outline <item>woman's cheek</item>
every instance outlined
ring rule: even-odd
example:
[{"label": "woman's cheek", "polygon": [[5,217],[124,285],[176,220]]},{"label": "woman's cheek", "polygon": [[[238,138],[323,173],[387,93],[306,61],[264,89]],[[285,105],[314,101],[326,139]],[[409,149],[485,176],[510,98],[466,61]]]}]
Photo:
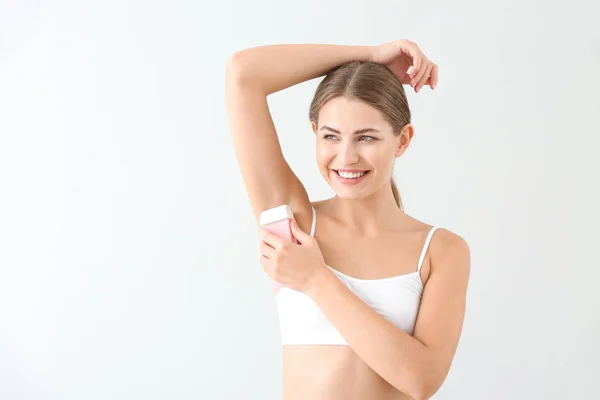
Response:
[{"label": "woman's cheek", "polygon": [[334,157],[333,150],[325,146],[321,146],[317,148],[317,152],[316,156],[319,168],[322,172],[326,172],[328,170],[332,160]]}]

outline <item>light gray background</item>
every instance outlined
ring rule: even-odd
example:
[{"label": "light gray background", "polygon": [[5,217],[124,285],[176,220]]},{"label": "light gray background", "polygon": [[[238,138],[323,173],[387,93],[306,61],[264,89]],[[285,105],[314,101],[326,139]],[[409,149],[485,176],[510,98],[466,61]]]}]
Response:
[{"label": "light gray background", "polygon": [[[465,236],[472,250],[472,270],[464,330],[452,368],[436,399],[532,399],[597,398],[600,372],[600,310],[598,246],[599,202],[600,29],[594,25],[598,12],[585,2],[485,1],[422,2],[353,0],[338,6],[337,1],[251,1],[199,2],[1,1],[0,5],[0,399],[279,399],[281,390],[280,349],[277,314],[268,279],[260,267],[257,232],[232,149],[224,103],[224,75],[227,56],[246,47],[277,43],[322,43],[374,45],[401,38],[413,39],[440,68],[439,89],[408,94],[417,132],[410,148],[394,167],[408,214],[446,228]],[[317,79],[269,97],[285,155],[315,201],[333,194],[316,169],[313,137],[306,113]]]}]

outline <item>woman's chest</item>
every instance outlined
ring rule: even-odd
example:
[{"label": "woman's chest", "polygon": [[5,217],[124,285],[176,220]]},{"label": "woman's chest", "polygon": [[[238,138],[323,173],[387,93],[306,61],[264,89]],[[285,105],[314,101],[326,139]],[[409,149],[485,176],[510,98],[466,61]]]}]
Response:
[{"label": "woman's chest", "polygon": [[372,239],[358,239],[342,238],[331,235],[324,235],[316,238],[324,258],[326,264],[332,268],[348,276],[363,280],[374,280],[414,273],[418,270],[418,264],[420,253],[420,247],[415,239],[406,235],[388,235]]}]

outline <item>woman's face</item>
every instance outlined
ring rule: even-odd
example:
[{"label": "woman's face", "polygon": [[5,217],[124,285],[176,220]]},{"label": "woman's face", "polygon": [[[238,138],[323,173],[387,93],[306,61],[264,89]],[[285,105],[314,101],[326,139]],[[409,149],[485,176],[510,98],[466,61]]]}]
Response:
[{"label": "woman's face", "polygon": [[361,101],[344,97],[337,97],[327,102],[320,111],[318,125],[312,124],[316,137],[316,149],[318,166],[322,175],[340,198],[355,199],[367,197],[385,187],[389,187],[392,169],[395,158],[401,156],[408,145],[413,134],[413,128],[409,125],[404,127],[401,135],[395,135],[390,124],[386,120],[381,112]]}]

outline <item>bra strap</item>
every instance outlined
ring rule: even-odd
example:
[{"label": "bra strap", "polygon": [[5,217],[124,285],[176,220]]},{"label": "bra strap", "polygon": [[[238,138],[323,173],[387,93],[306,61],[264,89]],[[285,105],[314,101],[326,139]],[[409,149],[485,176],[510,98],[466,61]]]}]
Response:
[{"label": "bra strap", "polygon": [[430,230],[423,248],[420,257],[418,264],[418,271],[420,271],[423,262],[433,234],[437,227],[432,227],[432,229]]},{"label": "bra strap", "polygon": [[314,237],[316,222],[316,211],[313,205],[312,208],[312,222],[310,234],[311,237]]}]

